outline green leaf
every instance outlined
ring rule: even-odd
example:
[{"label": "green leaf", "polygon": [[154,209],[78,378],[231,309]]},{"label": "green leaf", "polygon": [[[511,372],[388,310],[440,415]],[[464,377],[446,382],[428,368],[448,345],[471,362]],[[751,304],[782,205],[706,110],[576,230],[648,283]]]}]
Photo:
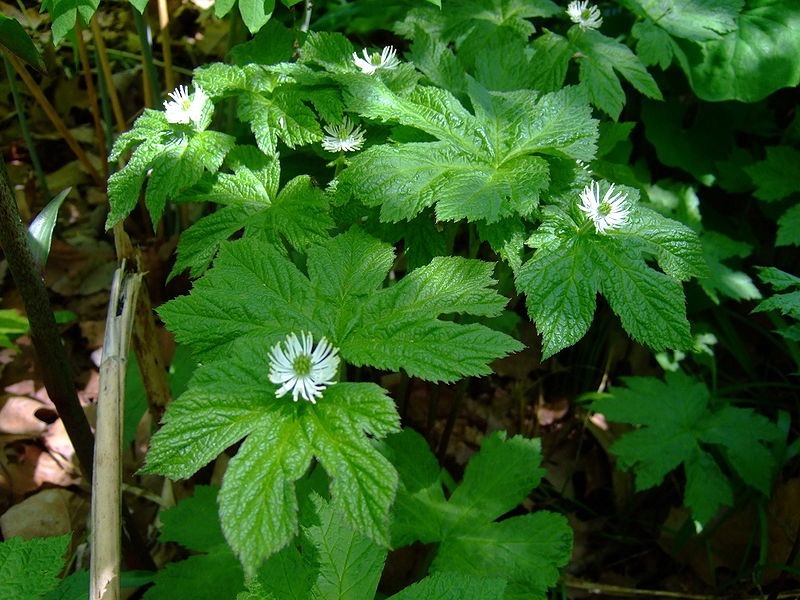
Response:
[{"label": "green leaf", "polygon": [[290,148],[319,141],[323,136],[314,112],[303,103],[301,92],[288,88],[278,88],[268,97],[260,93],[246,92],[239,96],[238,105],[238,115],[241,120],[249,123],[260,149],[267,155],[275,155],[276,145],[279,138]]},{"label": "green leaf", "polygon": [[584,336],[592,322],[596,306],[596,292],[599,285],[595,266],[586,250],[586,243],[577,238],[562,245],[537,250],[532,258],[520,268],[516,281],[517,287],[526,294],[528,311],[543,337],[542,344],[543,357],[548,357],[560,350],[574,344]]},{"label": "green leaf", "polygon": [[72,188],[66,188],[54,197],[33,220],[28,229],[28,239],[34,264],[41,271],[43,271],[51,248],[52,234],[56,224],[59,208]]},{"label": "green leaf", "polygon": [[318,574],[318,570],[306,552],[302,554],[296,545],[291,544],[271,557],[261,566],[258,572],[258,578],[254,581],[258,583],[265,594],[253,600],[263,600],[271,598],[278,600],[307,600],[312,597],[312,591]]},{"label": "green leaf", "polygon": [[27,318],[19,313],[16,309],[2,309],[0,312],[0,346],[7,348],[13,348],[15,339],[29,331],[30,326]]},{"label": "green leaf", "polygon": [[737,26],[735,19],[744,4],[744,0],[718,0],[712,4],[698,0],[680,0],[676,1],[654,0],[629,0],[636,5],[637,11],[670,35],[699,42],[720,39],[723,34],[736,30]]},{"label": "green leaf", "polygon": [[625,94],[615,72],[619,72],[636,89],[647,97],[660,100],[662,95],[655,81],[647,71],[638,57],[626,46],[593,30],[582,30],[577,27],[571,27],[569,34],[569,40],[575,52],[579,53],[580,79],[587,87],[590,99],[593,104],[611,116],[614,120],[618,119],[625,101]]},{"label": "green leaf", "polygon": [[468,464],[462,482],[450,497],[449,503],[458,518],[444,525],[449,533],[467,533],[478,519],[497,519],[513,509],[523,501],[530,491],[538,486],[546,471],[538,466],[541,456],[540,441],[517,436],[505,439],[497,434],[484,439],[481,445],[481,451],[472,458]]},{"label": "green leaf", "polygon": [[738,241],[716,232],[706,231],[700,237],[706,262],[709,268],[709,275],[699,280],[700,284],[705,292],[717,305],[720,301],[719,294],[737,300],[756,300],[762,297],[760,292],[753,282],[750,276],[741,271],[735,271],[722,262],[734,257],[748,257],[752,252],[752,246],[744,242]]},{"label": "green leaf", "polygon": [[378,385],[367,383],[341,383],[327,389],[317,411],[310,413],[304,423],[306,436],[311,440],[314,454],[331,477],[332,507],[343,514],[349,523],[358,531],[382,546],[389,546],[390,508],[394,500],[397,486],[397,474],[388,461],[377,451],[364,434],[380,439],[389,433],[399,430],[399,417],[393,402]]},{"label": "green leaf", "polygon": [[[221,96],[227,93],[248,89],[247,75],[243,69],[238,66],[221,63],[217,62],[202,66],[197,68],[194,73],[194,84],[200,86],[209,96]],[[214,5],[219,7],[219,1]]]},{"label": "green leaf", "polygon": [[275,0],[239,0],[239,10],[243,21],[252,35],[260,30],[263,25],[265,25],[271,16],[275,6]]},{"label": "green leaf", "polygon": [[[255,63],[261,65],[270,65],[291,60],[294,53],[294,45],[297,35],[295,31],[286,27],[277,20],[269,20],[255,35],[252,40],[233,47],[230,51],[230,55],[237,65],[243,66],[249,63]],[[195,71],[195,81],[198,77],[198,71]],[[222,63],[213,63],[210,68]]]},{"label": "green leaf", "polygon": [[800,151],[792,147],[786,146],[772,146],[766,148],[766,159],[744,168],[757,187],[754,195],[761,200],[768,201],[780,200],[795,192],[800,191],[800,176],[797,172],[796,166],[800,160]]},{"label": "green leaf", "polygon": [[[527,244],[538,248],[532,258],[517,271],[516,287],[526,294],[529,313],[543,337],[543,354],[547,357],[579,340],[591,325],[596,305],[596,292],[602,292],[630,335],[655,349],[692,347],[686,315],[684,294],[679,279],[705,276],[708,272],[697,235],[693,230],[644,207],[634,205],[637,192],[631,189],[617,188],[629,198],[630,210],[626,224],[605,234],[595,233],[592,223],[577,208],[577,193],[572,207],[575,217],[555,208],[546,210],[543,223]],[[664,272],[654,269],[645,261],[654,257]]]},{"label": "green leaf", "polygon": [[[572,533],[565,517],[552,512],[540,511],[536,513],[510,518],[500,522],[476,526],[456,537],[449,537],[442,541],[436,558],[431,566],[431,570],[504,578],[510,582],[505,596],[545,600],[547,596],[547,589],[556,583],[560,575],[559,568],[567,562],[572,552]],[[518,593],[512,596],[509,592],[515,587]]]},{"label": "green leaf", "polygon": [[0,588],[4,593],[4,598],[8,600],[28,600],[39,597],[57,587],[59,580],[58,575],[64,565],[64,555],[68,550],[71,534],[45,538],[33,538],[27,541],[17,536],[0,543]]},{"label": "green leaf", "polygon": [[228,468],[219,496],[220,514],[225,539],[241,561],[247,574],[253,575],[263,560],[289,543],[298,531],[295,482],[304,475],[314,456],[323,465],[331,479],[332,507],[343,514],[356,530],[387,546],[388,542],[388,517],[397,481],[392,467],[372,446],[366,435],[378,439],[399,428],[395,406],[384,390],[373,384],[341,383],[328,387],[318,404],[296,403],[274,397],[276,386],[269,381],[266,357],[269,347],[257,345],[237,348],[222,360],[199,367],[188,391],[170,405],[164,418],[165,425],[154,436],[144,472],[158,472],[175,478],[187,477],[230,445],[247,436]]},{"label": "green leaf", "polygon": [[16,20],[5,15],[0,15],[0,46],[9,52],[15,55],[23,61],[40,70],[44,70],[44,64],[39,51],[20,23]]},{"label": "green leaf", "polygon": [[612,395],[594,402],[590,408],[604,414],[609,420],[642,425],[640,429],[623,435],[612,447],[622,469],[635,469],[637,490],[658,485],[671,470],[683,464],[687,480],[684,500],[698,522],[705,525],[721,506],[732,504],[732,489],[727,477],[712,453],[707,449],[709,445],[720,448],[726,457],[728,465],[736,471],[745,483],[768,495],[776,462],[774,456],[763,444],[780,439],[779,428],[764,417],[751,410],[725,405],[716,409],[711,408],[711,396],[705,384],[679,372],[665,374],[665,382],[652,377],[624,377],[625,388],[614,388]]},{"label": "green leaf", "polygon": [[217,513],[217,503],[218,487],[210,486],[195,486],[193,496],[183,500],[175,506],[161,513],[159,517],[162,524],[159,539],[163,542],[176,542],[191,550],[199,552],[207,552],[213,550],[216,546],[225,544]]},{"label": "green leaf", "polygon": [[161,308],[160,313],[181,342],[190,344],[198,357],[223,358],[232,346],[258,339],[271,346],[290,332],[311,331],[320,338],[324,334],[341,352],[342,357],[353,364],[394,370],[403,369],[414,376],[450,382],[462,376],[488,374],[490,361],[522,348],[516,340],[478,324],[461,325],[436,318],[441,313],[463,313],[487,316],[499,314],[506,301],[492,289],[491,264],[454,257],[434,259],[428,266],[413,271],[394,286],[377,291],[377,283],[385,278],[390,267],[389,252],[367,235],[355,230],[334,238],[309,253],[308,279],[277,251],[252,238],[223,245],[215,267],[198,282],[192,295],[174,300]]},{"label": "green leaf", "polygon": [[784,213],[778,220],[778,229],[775,246],[800,245],[800,204],[795,204]]},{"label": "green leaf", "polygon": [[435,204],[437,216],[444,220],[485,220],[488,224],[513,215],[529,216],[537,208],[539,196],[550,183],[549,165],[536,153],[591,160],[596,150],[597,126],[583,92],[573,87],[541,96],[537,92],[525,91],[504,93],[490,92],[471,81],[469,90],[476,113],[473,117],[450,93],[434,88],[419,87],[407,97],[401,99],[382,84],[357,78],[352,80],[349,90],[358,97],[358,110],[367,117],[398,121],[437,137],[439,141],[375,146],[356,156],[340,177],[340,184],[369,206],[381,206],[381,221],[411,220],[424,209]]},{"label": "green leaf", "polygon": [[664,274],[647,267],[635,253],[628,250],[621,244],[616,246],[609,244],[598,248],[597,261],[605,267],[600,278],[600,289],[621,321],[624,328],[632,337],[656,350],[688,348],[693,345],[686,313],[684,293],[680,282]]},{"label": "green leaf", "polygon": [[373,597],[380,579],[387,553],[386,549],[381,548],[365,536],[359,534],[350,528],[348,522],[327,503],[317,496],[312,496],[319,518],[319,524],[305,528],[304,535],[316,549],[319,572],[314,588],[313,597],[347,600],[357,600]]},{"label": "green leaf", "polygon": [[87,25],[90,21],[99,4],[99,0],[44,0],[42,3],[42,8],[50,13],[50,17],[52,24],[53,43],[58,44],[75,26],[79,14],[84,25]]},{"label": "green leaf", "polygon": [[562,88],[566,79],[569,64],[573,54],[573,50],[568,40],[562,36],[549,31],[545,30],[530,44],[534,51],[530,66],[531,88],[546,92],[553,92]]},{"label": "green leaf", "polygon": [[[290,403],[278,408],[273,396],[271,410],[262,408],[262,425],[250,434],[229,464],[219,498],[222,527],[229,544],[241,561],[247,575],[252,576],[262,561],[290,542],[297,532],[297,498],[294,483],[305,473],[312,458],[312,452],[309,441],[303,433],[301,420],[294,415]],[[235,399],[229,395],[226,399],[229,403]]]},{"label": "green leaf", "polygon": [[193,496],[182,501],[175,506],[161,513],[162,529],[159,539],[163,542],[176,542],[191,550],[205,554],[193,554],[183,561],[169,563],[155,574],[154,585],[144,595],[145,600],[177,600],[193,598],[210,600],[214,598],[233,599],[244,586],[244,575],[240,564],[226,543],[221,530],[217,510],[218,487],[196,486]]},{"label": "green leaf", "polygon": [[436,572],[390,597],[390,600],[499,600],[503,598],[506,585],[504,579],[493,579],[482,577],[472,577],[459,573]]},{"label": "green leaf", "polygon": [[694,91],[701,99],[711,102],[727,100],[739,100],[743,102],[755,102],[784,87],[793,87],[800,83],[800,63],[794,59],[800,52],[800,37],[797,33],[800,26],[800,15],[796,3],[779,0],[751,0],[736,19],[736,29],[727,33],[720,39],[706,41],[700,44],[681,40],[680,45],[686,57],[680,64],[688,77]]},{"label": "green leaf", "polygon": [[[439,542],[437,555],[431,566],[432,572],[455,572],[469,577],[492,578],[508,581],[509,588],[515,588],[517,593],[508,597],[544,599],[548,587],[554,585],[559,576],[558,568],[566,563],[572,550],[572,535],[564,517],[544,511],[495,521],[521,502],[530,490],[540,482],[544,471],[538,467],[541,460],[538,441],[517,436],[507,439],[503,431],[484,438],[480,452],[468,464],[463,483],[456,488],[449,500],[445,499],[435,461],[425,443],[418,435],[405,433],[386,439],[389,456],[394,460],[401,478],[396,509],[398,517],[394,524],[394,538],[406,540],[420,539],[426,543]],[[414,518],[413,510],[420,510]]]},{"label": "green leaf", "polygon": [[669,34],[650,20],[646,20],[635,23],[631,29],[631,33],[637,40],[636,49],[636,53],[645,66],[649,66],[658,64],[664,71],[671,64],[674,54],[673,45],[674,43]]}]

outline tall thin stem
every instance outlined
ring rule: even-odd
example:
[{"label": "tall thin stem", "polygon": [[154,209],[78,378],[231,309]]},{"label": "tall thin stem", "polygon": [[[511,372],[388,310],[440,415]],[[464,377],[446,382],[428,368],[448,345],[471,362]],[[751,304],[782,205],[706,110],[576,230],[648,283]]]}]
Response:
[{"label": "tall thin stem", "polygon": [[44,171],[28,125],[28,121],[19,93],[15,75],[11,65],[4,54],[2,52],[4,65],[9,86],[15,106],[20,127],[31,161],[34,171],[38,180],[41,192],[45,199],[49,199],[51,195],[49,191]]},{"label": "tall thin stem", "polygon": [[105,181],[94,167],[83,150],[78,144],[74,137],[57,113],[55,109],[30,75],[22,62],[13,55],[7,53],[7,59],[28,88],[35,99],[74,154],[98,187],[105,189]]},{"label": "tall thin stem", "polygon": [[77,455],[85,479],[91,482],[92,472],[94,439],[87,419],[78,399],[68,358],[49,301],[45,286],[34,263],[26,236],[26,231],[20,218],[7,173],[5,163],[0,154],[0,241],[18,290],[23,299],[30,325],[32,339],[45,387],[60,416]]}]

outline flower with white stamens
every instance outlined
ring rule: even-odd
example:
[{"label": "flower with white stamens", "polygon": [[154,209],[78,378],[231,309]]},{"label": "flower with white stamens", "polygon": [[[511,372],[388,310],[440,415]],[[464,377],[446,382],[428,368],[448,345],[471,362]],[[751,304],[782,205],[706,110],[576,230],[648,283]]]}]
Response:
[{"label": "flower with white stamens", "polygon": [[195,87],[195,92],[190,97],[187,86],[181,85],[173,91],[168,94],[172,100],[164,102],[166,120],[170,123],[177,124],[187,124],[192,123],[196,126],[198,126],[202,118],[204,107],[209,98],[205,92],[198,86]]},{"label": "flower with white stamens", "polygon": [[354,124],[348,116],[344,116],[341,124],[329,124],[323,128],[327,134],[323,139],[321,143],[324,149],[330,152],[350,152],[358,150],[361,148],[365,140],[364,132],[361,127]]},{"label": "flower with white stamens", "polygon": [[627,223],[630,211],[630,207],[627,201],[627,194],[620,192],[614,194],[614,183],[610,186],[606,193],[600,199],[600,186],[598,182],[594,182],[584,188],[580,195],[581,202],[577,207],[593,221],[597,233],[603,234],[611,230],[617,229]]},{"label": "flower with white stamens", "polygon": [[269,353],[270,366],[269,381],[280,386],[276,392],[276,397],[280,398],[290,391],[296,403],[300,397],[314,404],[321,397],[324,389],[333,383],[340,361],[337,349],[330,344],[324,336],[314,349],[311,333],[302,332],[299,339],[296,334],[292,333],[272,348]]},{"label": "flower with white stamens", "polygon": [[590,6],[588,0],[575,0],[570,2],[566,10],[571,20],[584,30],[589,29],[598,29],[602,24],[602,17],[598,8],[593,5]]},{"label": "flower with white stamens", "polygon": [[380,53],[375,52],[371,54],[364,48],[362,52],[363,58],[358,56],[357,52],[353,52],[352,56],[354,64],[365,74],[373,74],[377,71],[382,69],[387,70],[395,69],[400,63],[396,56],[396,51],[393,46],[389,46],[382,49]]}]

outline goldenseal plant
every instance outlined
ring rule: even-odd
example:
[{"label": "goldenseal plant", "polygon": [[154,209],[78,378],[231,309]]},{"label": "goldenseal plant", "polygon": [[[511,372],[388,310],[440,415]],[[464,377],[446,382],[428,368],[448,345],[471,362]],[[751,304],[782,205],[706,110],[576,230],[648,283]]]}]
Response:
[{"label": "goldenseal plant", "polygon": [[[684,282],[709,276],[706,251],[696,230],[657,208],[656,190],[628,160],[633,123],[619,121],[626,99],[622,79],[632,86],[629,93],[660,101],[661,92],[639,56],[620,38],[604,36],[598,7],[575,1],[565,10],[549,2],[529,3],[509,16],[497,0],[414,8],[395,26],[398,42],[374,52],[355,46],[343,34],[312,31],[299,35],[271,19],[261,35],[231,51],[231,62],[198,67],[190,86],[177,88],[162,111],[148,110],[114,144],[112,159],[130,156],[126,166],[111,177],[109,228],[127,216],[142,198],[155,224],[175,203],[205,203],[201,218],[181,233],[172,277],[186,272],[194,281],[192,291],[158,308],[162,320],[200,364],[188,390],[171,405],[147,455],[146,472],[187,478],[229,447],[237,446],[218,495],[222,532],[250,578],[307,533],[298,514],[311,486],[354,533],[383,549],[417,540],[449,548],[438,564],[470,571],[460,554],[471,535],[497,534],[500,540],[480,565],[509,585],[508,597],[543,598],[567,555],[568,540],[553,515],[532,519],[537,528],[552,525],[554,542],[511,560],[518,537],[499,517],[514,508],[540,479],[528,472],[525,487],[503,495],[469,528],[451,515],[471,507],[474,476],[458,502],[442,497],[440,469],[427,468],[424,496],[402,469],[409,455],[431,462],[416,441],[402,437],[397,409],[388,391],[375,382],[384,371],[445,384],[492,373],[492,361],[523,349],[512,324],[527,315],[540,335],[542,360],[582,340],[593,323],[600,293],[630,337],[654,350],[690,350],[695,340],[687,316]],[[488,453],[513,463],[531,452],[525,442],[490,442]],[[409,531],[407,506],[429,513],[435,526]],[[525,578],[534,571],[548,574],[545,581]],[[213,117],[224,102],[226,119]],[[266,52],[262,39],[276,40]],[[509,310],[509,297],[522,299]]]}]

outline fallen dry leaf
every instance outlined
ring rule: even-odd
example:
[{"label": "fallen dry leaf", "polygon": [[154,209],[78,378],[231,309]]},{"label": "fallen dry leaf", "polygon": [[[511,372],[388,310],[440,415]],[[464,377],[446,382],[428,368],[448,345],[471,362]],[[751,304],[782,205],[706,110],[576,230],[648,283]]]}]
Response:
[{"label": "fallen dry leaf", "polygon": [[27,539],[60,535],[83,529],[85,525],[90,506],[88,501],[77,494],[65,489],[45,489],[29,497],[11,508],[0,517],[0,528],[5,539],[17,536]]}]

